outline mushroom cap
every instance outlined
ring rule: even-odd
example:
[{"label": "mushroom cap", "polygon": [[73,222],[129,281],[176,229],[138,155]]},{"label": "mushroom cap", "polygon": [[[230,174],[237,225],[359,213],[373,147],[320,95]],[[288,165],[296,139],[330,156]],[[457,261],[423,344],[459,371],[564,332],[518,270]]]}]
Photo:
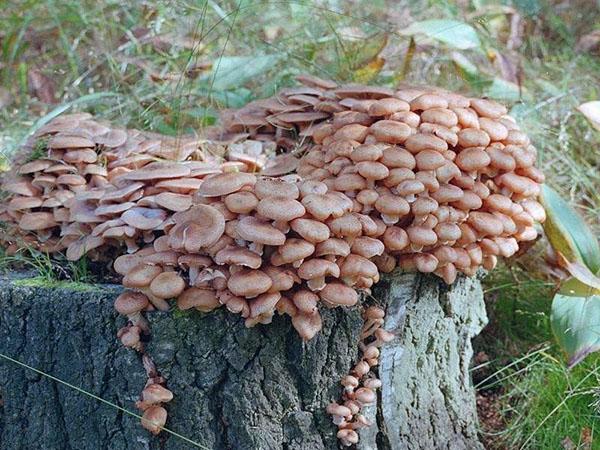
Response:
[{"label": "mushroom cap", "polygon": [[228,279],[227,286],[232,293],[237,296],[249,298],[255,297],[268,291],[272,285],[272,281],[270,277],[260,270],[248,269],[243,269],[232,274]]},{"label": "mushroom cap", "polygon": [[292,324],[300,336],[305,342],[313,338],[322,328],[322,321],[321,316],[317,310],[311,314],[304,314],[298,313],[292,317]]},{"label": "mushroom cap", "polygon": [[145,410],[141,422],[143,427],[155,435],[158,435],[161,431],[165,424],[167,419],[167,411],[163,407],[159,406],[152,406]]},{"label": "mushroom cap", "polygon": [[188,195],[169,192],[163,192],[156,195],[156,199],[155,200],[157,205],[168,210],[177,212],[186,210],[190,208],[192,204],[192,198]]},{"label": "mushroom cap", "polygon": [[477,171],[486,167],[491,163],[491,159],[488,153],[486,153],[482,147],[472,147],[470,148],[466,148],[459,152],[454,162],[461,169],[468,172]]},{"label": "mushroom cap", "polygon": [[279,176],[284,175],[288,173],[293,172],[297,169],[299,161],[300,160],[291,154],[282,154],[268,160],[267,163],[261,172],[261,175],[270,176]]},{"label": "mushroom cap", "polygon": [[144,388],[141,395],[143,401],[150,404],[165,403],[171,401],[173,398],[173,393],[161,385],[156,383],[152,383]]},{"label": "mushroom cap", "polygon": [[214,262],[220,265],[225,265],[223,264],[242,266],[257,269],[261,266],[262,262],[261,256],[244,247],[228,246],[215,253]]},{"label": "mushroom cap", "polygon": [[181,177],[183,178],[169,179],[158,181],[154,186],[161,189],[166,189],[172,192],[183,193],[188,193],[192,191],[195,191],[199,188],[203,181],[202,179],[185,177]]},{"label": "mushroom cap", "polygon": [[299,202],[290,197],[280,196],[269,196],[260,200],[256,209],[259,214],[266,218],[277,221],[288,222],[294,219],[302,217],[306,211],[304,206]]},{"label": "mushroom cap", "polygon": [[349,244],[345,240],[337,238],[330,238],[317,244],[315,251],[315,256],[319,256],[332,255],[338,256],[345,257],[349,255],[351,250]]},{"label": "mushroom cap", "polygon": [[195,287],[191,287],[185,290],[177,297],[177,305],[180,310],[187,310],[193,308],[203,312],[209,312],[221,306],[220,302],[216,296],[215,291],[211,289],[204,289]]},{"label": "mushroom cap", "polygon": [[300,266],[297,273],[300,278],[307,280],[324,277],[329,275],[337,278],[340,274],[340,268],[335,263],[325,259],[314,258],[309,260],[304,261]]},{"label": "mushroom cap", "polygon": [[41,159],[36,159],[36,160],[26,163],[19,167],[18,172],[20,174],[28,174],[36,172],[40,172],[43,171],[54,164],[51,160]]},{"label": "mushroom cap", "polygon": [[328,239],[330,235],[329,227],[323,223],[316,220],[304,218],[299,218],[289,222],[292,229],[307,241],[312,243],[316,243],[324,241]]},{"label": "mushroom cap", "polygon": [[148,298],[143,293],[132,291],[125,291],[116,298],[114,305],[115,309],[119,314],[126,315],[130,315],[139,312],[146,308],[149,304]]},{"label": "mushroom cap", "polygon": [[8,192],[19,195],[28,196],[35,196],[40,194],[41,190],[34,186],[30,181],[21,179],[21,181],[5,182],[2,184],[2,188]]},{"label": "mushroom cap", "polygon": [[256,182],[256,176],[250,173],[238,172],[231,172],[214,175],[205,179],[198,190],[198,194],[204,197],[215,197],[237,192],[245,186],[253,186]]},{"label": "mushroom cap", "polygon": [[266,314],[272,313],[281,297],[281,295],[278,291],[274,293],[265,293],[249,301],[250,313],[250,317],[257,317]]},{"label": "mushroom cap", "polygon": [[278,252],[281,257],[282,264],[292,263],[296,261],[302,260],[313,254],[315,250],[315,245],[303,239],[293,238],[288,238],[284,244],[278,248]]},{"label": "mushroom cap", "polygon": [[373,278],[378,278],[379,274],[376,265],[366,258],[356,254],[351,254],[346,257],[341,265],[340,271],[342,278],[346,281],[355,280],[360,277]]},{"label": "mushroom cap", "polygon": [[272,280],[272,285],[269,292],[275,292],[286,291],[292,288],[295,282],[300,282],[300,280],[294,272],[283,268],[272,266],[267,266],[262,269]]},{"label": "mushroom cap", "polygon": [[297,309],[302,313],[306,314],[310,314],[314,313],[317,309],[319,299],[318,295],[306,289],[302,289],[294,293],[292,300]]},{"label": "mushroom cap", "polygon": [[248,191],[240,191],[233,193],[226,196],[223,201],[228,210],[234,213],[241,214],[247,214],[254,210],[258,204],[259,201],[256,196],[252,192]]},{"label": "mushroom cap", "polygon": [[375,137],[378,141],[388,143],[395,144],[404,143],[411,134],[411,128],[407,124],[390,120],[381,120],[376,122],[370,126],[369,130]]},{"label": "mushroom cap", "polygon": [[128,225],[141,230],[152,230],[156,229],[164,222],[167,217],[167,213],[163,209],[139,207],[133,207],[124,212],[120,217]]},{"label": "mushroom cap", "polygon": [[22,215],[18,226],[23,230],[29,231],[44,230],[52,227],[57,226],[57,224],[52,213],[48,212],[29,212]]},{"label": "mushroom cap", "polygon": [[99,247],[105,243],[105,239],[100,236],[96,236],[88,235],[69,244],[66,254],[67,260],[74,261],[79,259],[89,251]]},{"label": "mushroom cap", "polygon": [[282,178],[268,178],[262,177],[255,182],[254,189],[255,195],[260,199],[262,199],[273,196],[280,197],[287,197],[293,199],[297,199],[299,196],[299,189],[297,185],[289,182]]},{"label": "mushroom cap", "polygon": [[169,243],[173,249],[184,249],[191,253],[195,253],[199,252],[201,248],[209,247],[217,242],[225,231],[225,219],[222,213],[214,207],[207,205],[196,205],[185,211],[176,213],[172,216],[176,225],[169,231]]},{"label": "mushroom cap", "polygon": [[438,240],[436,233],[432,230],[428,228],[420,226],[411,226],[406,229],[406,232],[409,238],[411,243],[420,246],[426,246],[435,245]]},{"label": "mushroom cap", "polygon": [[352,411],[348,407],[334,403],[330,403],[326,408],[326,412],[331,415],[334,415],[344,417],[348,417],[352,416]]},{"label": "mushroom cap", "polygon": [[354,289],[339,282],[333,282],[326,285],[323,289],[319,291],[319,297],[329,305],[336,306],[354,306],[358,301],[358,294]]},{"label": "mushroom cap", "polygon": [[386,229],[383,235],[383,241],[387,251],[393,252],[402,250],[408,246],[410,242],[407,232],[402,228],[395,226],[391,226]]},{"label": "mushroom cap", "polygon": [[415,155],[422,151],[427,150],[434,150],[439,152],[443,152],[447,150],[448,146],[447,142],[440,138],[430,134],[414,134],[408,137],[404,143],[404,147],[411,153]]},{"label": "mushroom cap", "polygon": [[163,270],[160,266],[143,263],[139,263],[131,269],[124,277],[122,281],[123,286],[131,288],[140,288],[148,286],[155,278],[163,272]]},{"label": "mushroom cap", "polygon": [[277,246],[285,244],[286,236],[279,230],[268,223],[251,216],[247,216],[239,220],[236,227],[236,231],[241,238],[245,240],[261,244]]},{"label": "mushroom cap", "polygon": [[96,144],[92,141],[84,137],[65,134],[60,133],[54,136],[49,140],[47,146],[51,149],[59,149],[82,148],[93,148]]},{"label": "mushroom cap", "polygon": [[[15,197],[10,200],[7,207],[10,210],[16,211],[33,208],[36,208],[42,205],[45,202],[39,197]],[[60,203],[56,202],[59,203],[55,206],[60,206]]]},{"label": "mushroom cap", "polygon": [[382,255],[385,249],[383,242],[378,239],[366,236],[360,236],[353,241],[351,249],[353,253],[369,259],[375,256]]},{"label": "mushroom cap", "polygon": [[178,297],[184,290],[186,285],[185,281],[175,272],[169,271],[167,272],[163,272],[154,278],[150,284],[150,290],[152,294],[159,298],[165,299]]},{"label": "mushroom cap", "polygon": [[154,162],[147,164],[140,169],[133,170],[119,177],[121,180],[138,181],[154,180],[171,178],[186,177],[190,175],[190,168],[180,163],[172,162],[164,162],[160,161],[158,162]]}]

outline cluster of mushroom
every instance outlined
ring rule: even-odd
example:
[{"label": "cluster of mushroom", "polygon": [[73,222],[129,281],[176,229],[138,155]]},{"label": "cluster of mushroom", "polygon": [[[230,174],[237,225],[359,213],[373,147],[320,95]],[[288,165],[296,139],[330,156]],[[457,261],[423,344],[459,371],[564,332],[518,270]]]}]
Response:
[{"label": "cluster of mushroom", "polygon": [[[113,263],[127,290],[114,305],[129,321],[118,333],[123,344],[143,354],[149,380],[138,405],[144,414],[143,426],[157,434],[168,419],[163,405],[173,397],[142,347],[149,332],[143,312],[170,309],[169,300],[176,299],[178,309],[208,312],[222,306],[243,317],[247,326],[270,323],[275,313],[288,315],[302,339],[309,340],[322,328],[319,307],[353,306],[379,279],[379,273],[400,268],[435,273],[451,284],[459,271],[472,276],[480,265],[492,270],[499,256],[509,257],[519,249],[519,242],[536,239],[535,222],[544,220],[544,210],[536,200],[544,176],[535,168],[536,150],[499,103],[471,98],[433,88],[392,89],[352,85],[339,87],[331,81],[305,76],[299,78],[305,86],[285,89],[276,96],[224,114],[222,127],[211,132],[216,141],[167,138],[134,130],[115,130],[82,114],[59,117],[41,129],[27,145],[39,157],[20,166],[18,178],[3,183],[10,196],[0,215],[10,225],[2,238],[13,247],[24,243],[51,252],[66,250],[68,259],[78,259],[88,252],[95,258],[112,258],[107,247],[127,249]],[[373,402],[379,382],[372,373],[378,361],[379,347],[393,337],[382,329],[383,310],[366,307],[360,360],[343,382],[343,401],[329,406],[343,443],[349,445],[358,440],[355,430],[369,424],[360,413],[361,406]]]},{"label": "cluster of mushroom", "polygon": [[356,430],[370,426],[370,421],[360,412],[363,407],[377,402],[375,390],[381,387],[381,381],[375,377],[372,371],[379,363],[380,347],[394,339],[394,335],[382,328],[386,311],[377,306],[366,307],[363,313],[364,323],[361,333],[359,348],[362,354],[361,358],[355,365],[350,374],[344,377],[341,381],[343,387],[342,404],[335,402],[330,403],[327,408],[327,412],[332,416],[334,424],[338,426],[337,437],[343,445],[348,446],[358,443],[359,437]]},{"label": "cluster of mushroom", "polygon": [[[304,179],[322,181],[332,191],[343,193],[353,201],[353,211],[382,219],[386,230],[379,236],[385,245],[385,253],[372,260],[386,273],[399,264],[403,269],[435,273],[451,284],[459,271],[472,276],[480,265],[490,270],[496,265],[498,256],[510,257],[519,249],[518,242],[534,240],[538,234],[533,224],[545,220],[544,210],[536,199],[545,176],[534,166],[538,153],[503,106],[493,101],[469,98],[435,88],[406,88],[395,91],[387,88],[360,86],[332,87],[330,82],[304,76],[307,87],[294,89],[292,96],[280,95],[274,99],[251,103],[235,116],[238,121],[253,120],[249,135],[279,140],[278,134],[269,135],[274,118],[285,118],[289,129],[312,139],[298,165],[296,173]],[[314,118],[310,113],[331,111],[332,119],[306,126],[303,117]],[[289,113],[285,108],[305,107],[301,112]],[[263,128],[257,126],[261,116],[266,123]],[[272,106],[278,102],[280,113]]]},{"label": "cluster of mushroom", "polygon": [[379,279],[377,267],[369,259],[384,252],[383,242],[371,237],[380,228],[374,219],[351,211],[352,203],[344,194],[327,191],[327,185],[320,182],[298,180],[295,175],[285,178],[267,178],[248,173],[222,173],[206,179],[194,196],[194,205],[188,210],[174,214],[170,225],[165,228],[165,234],[154,241],[153,245],[134,254],[120,256],[115,262],[115,270],[123,275],[123,285],[146,295],[155,308],[168,309],[167,299],[176,298],[179,309],[195,308],[205,312],[224,305],[231,311],[243,315],[247,326],[270,323],[275,312],[290,314],[294,326],[303,339],[309,340],[322,328],[318,304],[330,307],[355,305],[359,299],[355,289],[367,289]]},{"label": "cluster of mushroom", "polygon": [[131,130],[116,129],[92,119],[91,115],[82,113],[59,116],[43,127],[29,140],[22,153],[36,158],[20,165],[17,173],[5,177],[2,189],[10,195],[0,210],[0,218],[11,225],[3,234],[9,253],[23,246],[29,246],[51,253],[66,250],[67,259],[77,260],[90,251],[95,258],[103,257],[92,251],[125,244],[128,252],[135,252],[142,243],[150,243],[160,234],[174,212],[186,210],[191,206],[191,196],[206,176],[224,171],[260,170],[266,161],[267,148],[273,145],[250,140],[228,146],[191,138],[179,139]]},{"label": "cluster of mushroom", "polygon": [[162,405],[172,400],[173,396],[172,392],[165,387],[166,380],[159,375],[153,362],[144,352],[141,335],[149,333],[148,323],[142,313],[150,309],[150,305],[146,296],[134,291],[126,291],[117,297],[114,305],[117,312],[127,317],[129,323],[118,331],[118,336],[124,346],[135,349],[142,354],[143,362],[148,378],[147,382],[136,405],[143,414],[142,419],[142,425],[154,434],[158,434],[165,425],[167,418],[167,411]]}]

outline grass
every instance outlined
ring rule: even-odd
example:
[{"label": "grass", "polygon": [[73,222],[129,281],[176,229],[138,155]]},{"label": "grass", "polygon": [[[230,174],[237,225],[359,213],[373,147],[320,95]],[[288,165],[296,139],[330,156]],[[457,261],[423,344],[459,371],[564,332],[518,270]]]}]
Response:
[{"label": "grass", "polygon": [[[121,1],[13,0],[0,11],[0,100],[0,128],[0,157],[12,154],[27,135],[59,112],[85,110],[121,125],[172,134],[199,133],[217,120],[217,109],[240,106],[254,98],[268,96],[281,87],[292,84],[294,75],[305,72],[341,81],[359,81],[393,86],[401,82],[435,84],[476,95],[489,95],[509,102],[511,111],[531,137],[539,152],[539,163],[551,185],[572,202],[596,232],[600,232],[600,170],[600,136],[575,108],[581,103],[600,98],[600,59],[594,52],[576,52],[577,39],[600,27],[600,15],[591,1],[516,0],[499,2],[478,0],[456,2],[439,0],[391,2],[382,0],[358,1],[177,0],[149,2]],[[592,428],[599,408],[593,408],[597,358],[590,359],[570,373],[565,371],[561,354],[553,345],[548,322],[552,284],[544,270],[542,241],[530,253],[498,269],[485,280],[491,323],[477,346],[491,358],[485,369],[486,389],[498,389],[507,429],[496,438],[508,448],[559,448],[566,435],[578,446],[582,429]],[[463,51],[434,41],[413,43],[403,32],[412,22],[427,19],[455,19],[473,26],[481,43],[481,49]],[[26,263],[37,268],[43,283],[66,277],[85,282],[91,272],[86,265],[56,270],[45,256],[38,255]],[[41,102],[44,92],[32,92],[28,78],[37,71],[46,77],[43,88],[57,99],[56,105]]]}]

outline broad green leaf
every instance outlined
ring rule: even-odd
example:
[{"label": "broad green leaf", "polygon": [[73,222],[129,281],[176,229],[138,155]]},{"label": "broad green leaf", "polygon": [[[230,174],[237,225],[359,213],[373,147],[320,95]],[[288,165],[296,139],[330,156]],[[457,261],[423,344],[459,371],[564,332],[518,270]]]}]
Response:
[{"label": "broad green leaf", "polygon": [[600,247],[597,239],[584,221],[569,204],[565,201],[552,189],[544,184],[542,188],[541,202],[546,211],[547,218],[544,224],[544,229],[547,237],[554,249],[558,252],[562,253],[567,260],[572,262],[577,261],[584,264],[596,275],[600,269]]},{"label": "broad green leaf", "polygon": [[582,361],[590,353],[600,350],[600,295],[594,295],[586,297],[580,297],[566,296],[559,293],[554,296],[552,305],[551,324],[553,332],[559,344],[567,354],[569,359],[568,363],[569,369]]},{"label": "broad green leaf", "polygon": [[490,85],[484,91],[485,95],[491,98],[499,100],[514,101],[518,101],[521,95],[521,92],[518,85],[509,81],[497,77],[492,80]]},{"label": "broad green leaf", "polygon": [[[473,27],[461,21],[440,19],[422,21],[413,23],[407,28],[400,31],[401,34],[409,36],[414,35],[422,35],[428,40],[437,40],[451,47],[463,50],[474,48],[479,48],[481,44],[476,31]],[[418,44],[424,41],[417,40]]]},{"label": "broad green leaf", "polygon": [[582,104],[577,108],[588,120],[595,129],[600,130],[600,101],[591,101]]},{"label": "broad green leaf", "polygon": [[575,278],[570,278],[565,281],[561,283],[557,293],[567,297],[581,297],[600,296],[600,289],[595,288],[588,285],[580,281]]},{"label": "broad green leaf", "polygon": [[214,63],[210,77],[214,80],[212,87],[216,90],[225,90],[239,88],[247,82],[273,68],[280,58],[280,55],[261,55],[257,56],[229,56],[221,58]]}]

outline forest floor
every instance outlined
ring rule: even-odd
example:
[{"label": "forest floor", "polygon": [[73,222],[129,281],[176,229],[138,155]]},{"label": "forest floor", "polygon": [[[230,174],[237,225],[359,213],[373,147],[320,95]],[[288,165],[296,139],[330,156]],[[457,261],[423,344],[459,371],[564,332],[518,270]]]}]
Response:
[{"label": "forest floor", "polygon": [[[581,103],[600,98],[600,10],[593,0],[440,1],[436,0],[305,1],[183,0],[140,2],[132,0],[9,0],[0,11],[0,161],[4,171],[23,139],[47,119],[65,111],[85,110],[119,125],[172,134],[197,133],[216,121],[218,108],[241,106],[252,99],[267,96],[292,83],[295,75],[306,72],[343,82],[352,81],[393,86],[403,83],[428,83],[476,95],[483,95],[506,102],[539,151],[539,164],[547,176],[547,182],[574,205],[596,232],[600,231],[600,136],[576,109]],[[548,320],[554,282],[543,255],[547,244],[540,240],[534,247],[493,272],[485,281],[490,324],[476,343],[477,354],[473,370],[482,425],[482,437],[490,449],[592,449],[600,412],[600,360],[593,355],[570,372],[553,340]],[[53,275],[52,263],[42,255],[25,258],[48,279]],[[64,269],[77,281],[86,281],[90,271],[84,263]]]}]

